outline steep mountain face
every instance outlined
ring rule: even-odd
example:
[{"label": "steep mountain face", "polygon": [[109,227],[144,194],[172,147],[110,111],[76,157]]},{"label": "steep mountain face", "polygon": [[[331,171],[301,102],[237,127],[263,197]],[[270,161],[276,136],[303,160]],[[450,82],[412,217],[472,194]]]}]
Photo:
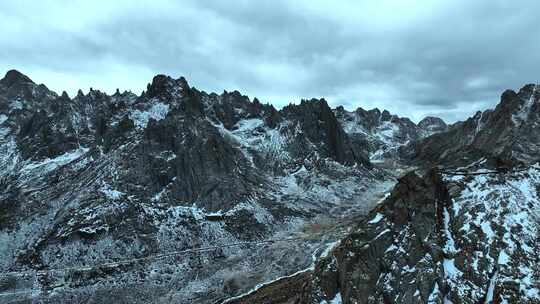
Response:
[{"label": "steep mountain face", "polygon": [[[189,86],[185,79],[158,75],[140,96],[127,92],[108,95],[97,90],[71,98],[65,93],[58,95],[16,71],[10,71],[0,82],[0,270],[0,302],[38,300],[46,303],[105,302],[113,295],[120,301],[132,303],[164,302],[183,303],[203,303],[235,295],[252,287],[256,284],[307,266],[313,262],[310,253],[325,245],[327,238],[297,242],[293,245],[267,244],[263,246],[222,247],[228,244],[309,233],[312,225],[366,213],[375,197],[393,184],[393,178],[370,165],[367,148],[352,141],[324,100],[310,100],[278,110],[235,92],[206,93]],[[154,258],[176,252],[203,247],[218,248],[213,250]]]},{"label": "steep mountain face", "polygon": [[504,160],[512,164],[523,163],[531,163],[538,160],[538,150],[540,143],[539,131],[540,111],[540,90],[538,85],[529,84],[525,86],[518,92],[507,90],[501,95],[501,101],[494,110],[479,112],[474,116],[463,122],[457,123],[447,132],[434,135],[414,144],[405,154],[410,158],[418,162],[426,162],[449,165],[464,165],[479,160],[483,157],[499,161]]},{"label": "steep mountain face", "polygon": [[400,147],[404,146],[436,133],[447,131],[448,127],[442,119],[433,117],[427,117],[420,121],[418,125],[407,118],[403,118],[391,114],[385,110],[381,112],[379,109],[366,110],[359,108],[353,112],[349,112],[342,107],[337,107],[335,113],[342,126],[353,142],[360,146],[367,146],[370,160],[376,162],[380,162],[388,159],[393,160],[397,158]]},{"label": "steep mountain face", "polygon": [[[336,118],[324,99],[320,100],[302,101],[299,106],[292,105],[284,108],[283,111],[285,115],[299,121],[303,131],[307,134],[308,139],[317,144],[326,156],[333,155],[338,162],[349,164],[360,163],[364,165],[369,165],[369,161],[366,157],[366,153],[365,148],[361,145],[353,145],[343,130],[341,125]],[[306,116],[304,113],[310,113]]]}]

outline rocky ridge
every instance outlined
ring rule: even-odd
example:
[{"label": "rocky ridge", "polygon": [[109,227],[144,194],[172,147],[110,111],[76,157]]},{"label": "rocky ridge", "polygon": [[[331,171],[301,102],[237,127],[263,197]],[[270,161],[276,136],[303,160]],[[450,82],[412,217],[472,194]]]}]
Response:
[{"label": "rocky ridge", "polygon": [[389,112],[385,110],[381,111],[377,108],[367,111],[361,108],[359,108],[352,112],[346,110],[342,107],[336,107],[335,112],[336,116],[346,133],[350,136],[351,140],[359,145],[367,147],[369,157],[372,162],[382,162],[386,160],[395,160],[399,158],[399,150],[403,147],[433,134],[446,131],[449,127],[442,119],[433,117],[427,117],[416,124],[409,119],[393,115]]},{"label": "rocky ridge", "polygon": [[476,113],[473,117],[452,126],[448,132],[439,133],[419,141],[403,150],[407,152],[402,154],[416,162],[429,162],[433,164],[441,164],[453,166],[463,166],[480,160],[485,157],[489,158],[491,162],[499,162],[504,161],[509,162],[507,166],[522,163],[533,163],[538,161],[538,150],[540,143],[539,131],[540,111],[540,86],[533,84],[528,84],[516,92],[509,89],[502,94],[500,102],[494,109]]}]

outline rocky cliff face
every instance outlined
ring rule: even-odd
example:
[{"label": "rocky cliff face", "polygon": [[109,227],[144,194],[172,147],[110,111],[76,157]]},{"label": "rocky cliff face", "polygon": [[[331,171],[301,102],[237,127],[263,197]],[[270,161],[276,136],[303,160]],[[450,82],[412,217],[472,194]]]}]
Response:
[{"label": "rocky cliff face", "polygon": [[344,239],[328,258],[322,260],[315,270],[312,281],[313,287],[308,302],[315,303],[325,300],[329,301],[336,298],[337,293],[347,303],[391,302],[396,303],[414,303],[428,298],[436,285],[442,269],[439,264],[443,259],[441,228],[442,221],[439,214],[443,205],[448,203],[448,195],[438,176],[433,174],[425,180],[412,173],[402,178],[388,199],[366,220],[361,223],[350,236]]}]

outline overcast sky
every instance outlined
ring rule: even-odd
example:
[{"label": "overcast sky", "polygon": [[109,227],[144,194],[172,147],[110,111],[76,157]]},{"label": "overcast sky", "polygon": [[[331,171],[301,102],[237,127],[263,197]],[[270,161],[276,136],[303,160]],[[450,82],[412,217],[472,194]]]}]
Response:
[{"label": "overcast sky", "polygon": [[86,92],[91,87],[112,93],[116,88],[131,90],[139,94],[155,74],[162,73],[176,77],[185,76],[190,84],[206,91],[236,90],[280,107],[307,97],[325,97],[332,106],[344,105],[347,109],[380,107],[417,121],[427,115],[438,115],[449,121],[464,119],[476,111],[495,106],[503,90],[509,88],[517,90],[525,83],[540,82],[540,1],[405,1],[318,1],[314,0],[230,1],[124,1],[120,0],[88,1],[42,1],[2,0],[0,4],[0,74],[14,68],[58,92],[65,90],[72,96],[80,88]]}]

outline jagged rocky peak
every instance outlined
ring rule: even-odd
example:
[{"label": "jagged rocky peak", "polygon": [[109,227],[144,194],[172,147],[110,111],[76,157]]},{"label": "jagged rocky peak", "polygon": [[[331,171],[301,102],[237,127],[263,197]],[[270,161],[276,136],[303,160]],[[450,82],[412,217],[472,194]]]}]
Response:
[{"label": "jagged rocky peak", "polygon": [[276,110],[270,105],[262,105],[259,100],[255,98],[252,102],[248,96],[241,94],[239,91],[235,90],[231,92],[224,91],[219,95],[213,93],[202,98],[209,115],[215,117],[227,129],[233,129],[241,119],[254,119],[266,117]]},{"label": "jagged rocky peak", "polygon": [[539,159],[537,152],[540,147],[540,92],[538,85],[530,84],[525,86],[517,92],[510,90],[505,91],[501,96],[499,104],[492,110],[477,113],[472,117],[463,122],[456,123],[447,132],[436,134],[421,141],[409,148],[413,148],[406,153],[419,163],[437,163],[447,165],[466,165],[484,158],[491,159],[505,159],[504,163],[533,163]]},{"label": "jagged rocky peak", "polygon": [[438,117],[428,116],[424,118],[418,123],[418,127],[419,127],[430,135],[437,133],[446,131],[448,129],[448,125],[444,122],[444,120]]},{"label": "jagged rocky peak", "polygon": [[7,98],[17,98],[21,101],[30,101],[56,98],[57,97],[56,93],[52,92],[44,85],[35,83],[27,76],[16,70],[11,70],[6,73],[4,78],[0,79],[0,93]]},{"label": "jagged rocky peak", "polygon": [[298,121],[299,125],[309,141],[317,146],[323,157],[330,157],[341,163],[348,164],[361,164],[369,166],[369,161],[367,158],[365,148],[351,141],[339,122],[325,99],[312,99],[310,100],[301,100],[300,104],[296,105],[292,104],[285,107],[282,109],[283,116],[294,121]]},{"label": "jagged rocky peak", "polygon": [[337,118],[345,131],[354,142],[367,147],[370,160],[374,162],[382,162],[388,159],[397,159],[401,147],[423,138],[432,134],[446,130],[444,122],[438,127],[428,127],[429,123],[437,124],[441,123],[434,118],[430,121],[423,122],[423,127],[416,124],[407,118],[394,115],[386,110],[382,111],[376,108],[371,110],[365,110],[360,107],[351,113],[342,107],[338,107],[335,111]]},{"label": "jagged rocky peak", "polygon": [[169,98],[177,98],[181,96],[181,91],[189,89],[189,85],[184,77],[176,79],[166,75],[160,74],[154,77],[152,81],[147,87],[146,96],[150,98],[156,97]]},{"label": "jagged rocky peak", "polygon": [[[371,193],[380,193],[389,187],[393,181],[381,170],[370,168],[362,146],[354,146],[325,100],[304,101],[280,111],[255,99],[251,100],[237,91],[211,94],[189,87],[185,80],[159,75],[153,78],[146,93],[136,96],[131,93],[108,95],[95,89],[70,99],[68,95],[25,98],[0,90],[0,210],[0,239],[10,242],[11,246],[0,246],[0,272],[28,271],[33,280],[37,269],[79,268],[75,272],[49,271],[45,280],[23,281],[20,276],[9,277],[9,287],[0,281],[1,296],[8,291],[10,299],[29,298],[56,303],[91,300],[104,303],[111,293],[130,303],[152,302],[169,290],[174,303],[191,303],[196,296],[206,303],[245,291],[257,283],[249,279],[237,287],[235,281],[247,270],[260,282],[312,263],[311,253],[323,245],[328,239],[304,242],[293,247],[231,248],[227,244],[265,239],[296,233],[315,218],[336,218],[365,212]],[[145,258],[153,256],[208,246],[223,246],[224,250],[199,253],[181,261]],[[112,265],[105,273],[93,266],[107,264],[113,261],[134,259],[142,263]]]},{"label": "jagged rocky peak", "polygon": [[20,72],[16,70],[9,70],[6,74],[4,78],[0,79],[0,85],[2,85],[9,88],[10,87],[15,84],[25,83],[29,83],[34,84],[34,82],[28,77]]},{"label": "jagged rocky peak", "polygon": [[501,98],[501,105],[499,111],[511,113],[514,124],[518,125],[529,120],[534,120],[538,119],[540,92],[540,85],[533,84],[529,84],[521,88],[518,93],[511,91],[505,92]]}]

